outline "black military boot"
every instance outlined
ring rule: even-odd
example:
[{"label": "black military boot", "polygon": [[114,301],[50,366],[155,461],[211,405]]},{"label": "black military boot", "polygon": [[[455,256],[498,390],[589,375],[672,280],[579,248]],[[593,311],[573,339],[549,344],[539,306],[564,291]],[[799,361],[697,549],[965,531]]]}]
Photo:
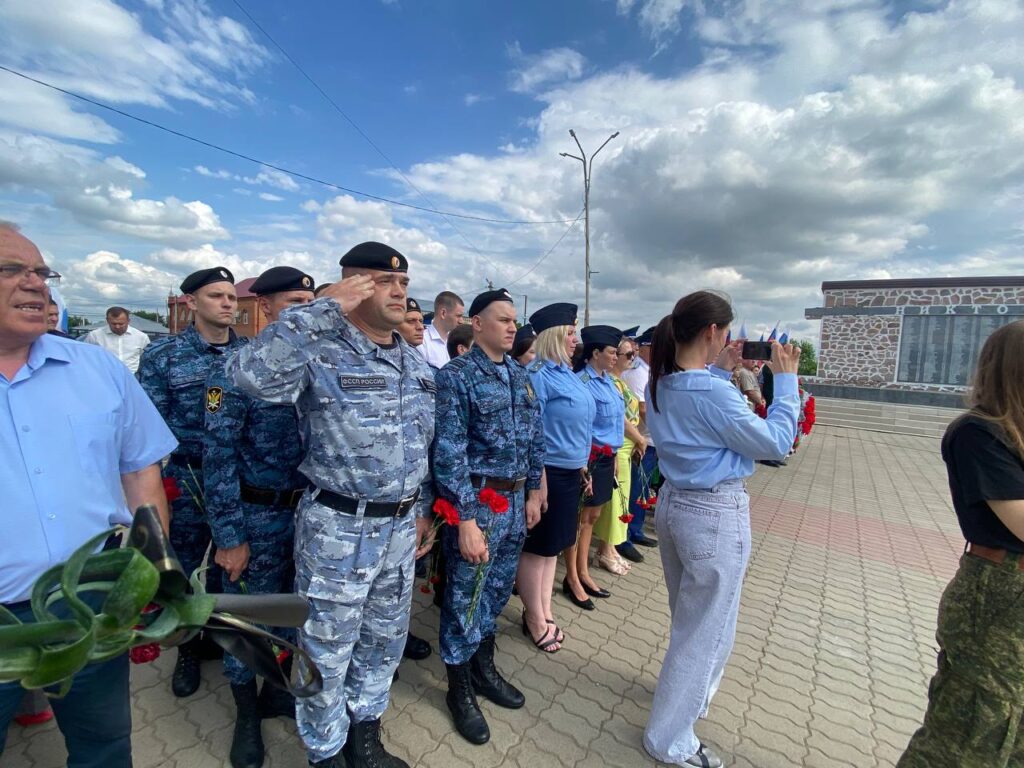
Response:
[{"label": "black military boot", "polygon": [[[287,691],[269,683],[264,680],[259,697],[259,710],[261,718],[265,719],[283,716],[293,719],[295,718],[295,697]],[[293,657],[289,656],[281,665],[282,670],[286,679],[290,679]]]},{"label": "black military boot", "polygon": [[525,702],[524,694],[501,676],[494,663],[495,637],[491,635],[481,641],[476,652],[470,661],[472,688],[478,693],[501,707],[512,709],[521,708]]},{"label": "black military boot", "polygon": [[195,638],[178,646],[178,655],[172,677],[172,691],[175,696],[181,698],[193,695],[198,689],[200,682],[200,660],[196,652]]},{"label": "black military boot", "polygon": [[236,706],[236,720],[230,752],[230,761],[232,768],[259,768],[263,765],[265,753],[261,732],[256,679],[242,685],[231,684],[231,690]]},{"label": "black military boot", "polygon": [[407,636],[407,639],[403,653],[404,658],[415,660],[420,660],[425,659],[431,655],[432,650],[428,641],[414,635],[410,632]]},{"label": "black military boot", "polygon": [[399,758],[386,752],[380,738],[380,718],[359,723],[351,722],[346,742],[340,755],[347,761],[347,768],[409,768],[408,764]]},{"label": "black military boot", "polygon": [[446,665],[449,688],[446,697],[446,703],[452,715],[457,731],[466,739],[474,744],[483,744],[490,740],[489,728],[478,704],[473,688],[469,662],[459,665]]}]

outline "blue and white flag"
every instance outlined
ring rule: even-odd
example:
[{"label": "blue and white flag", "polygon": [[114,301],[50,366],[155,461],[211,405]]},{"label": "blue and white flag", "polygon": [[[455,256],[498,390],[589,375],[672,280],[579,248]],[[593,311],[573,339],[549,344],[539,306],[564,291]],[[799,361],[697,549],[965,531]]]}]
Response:
[{"label": "blue and white flag", "polygon": [[68,331],[68,315],[67,308],[58,287],[54,285],[48,286],[51,299],[56,303],[58,310],[58,323],[56,329],[67,334]]},{"label": "blue and white flag", "polygon": [[743,340],[747,340],[749,338],[745,323],[745,321],[743,321],[740,328],[739,333],[739,339]]}]

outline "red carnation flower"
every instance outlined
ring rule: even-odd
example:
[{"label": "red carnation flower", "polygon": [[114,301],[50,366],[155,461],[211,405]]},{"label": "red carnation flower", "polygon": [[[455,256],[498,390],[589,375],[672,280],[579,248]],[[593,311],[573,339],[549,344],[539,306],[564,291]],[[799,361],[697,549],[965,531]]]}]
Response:
[{"label": "red carnation flower", "polygon": [[613,455],[613,450],[609,445],[605,445],[601,447],[601,452],[603,456],[610,457]]},{"label": "red carnation flower", "polygon": [[620,522],[627,524],[633,521],[634,516],[631,514],[624,514],[619,516]]},{"label": "red carnation flower", "polygon": [[507,499],[495,490],[490,488],[485,488],[480,491],[479,497],[480,501],[489,507],[495,514],[503,514],[509,510],[509,503]]},{"label": "red carnation flower", "polygon": [[434,513],[446,524],[454,526],[459,524],[460,520],[458,512],[452,503],[443,498],[439,497],[435,500],[433,507]]},{"label": "red carnation flower", "polygon": [[136,664],[149,663],[156,660],[160,655],[160,647],[158,643],[152,643],[134,647],[129,650],[129,657],[131,662]]},{"label": "red carnation flower", "polygon": [[181,497],[182,493],[174,477],[164,477],[162,480],[165,493],[168,503],[171,503]]},{"label": "red carnation flower", "polygon": [[420,591],[424,594],[430,594],[431,592],[430,586],[426,584],[424,584],[420,586]]},{"label": "red carnation flower", "polygon": [[276,655],[276,660],[279,666],[284,664],[285,661],[291,656],[291,652],[286,649],[280,649]]},{"label": "red carnation flower", "polygon": [[436,575],[431,576],[429,580],[430,584],[437,585],[438,583],[439,585],[441,580],[439,575],[434,574]]},{"label": "red carnation flower", "polygon": [[652,495],[647,501],[648,505],[647,509],[651,509],[656,506],[658,499],[657,495]]}]

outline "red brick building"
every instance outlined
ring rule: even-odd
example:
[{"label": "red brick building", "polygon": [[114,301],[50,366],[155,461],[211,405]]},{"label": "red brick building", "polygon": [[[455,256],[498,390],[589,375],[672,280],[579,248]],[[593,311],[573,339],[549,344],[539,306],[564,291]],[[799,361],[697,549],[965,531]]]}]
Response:
[{"label": "red brick building", "polygon": [[[238,298],[238,306],[233,327],[236,333],[241,336],[252,337],[258,334],[266,325],[266,319],[259,310],[257,297],[248,290],[256,278],[245,278],[235,285]],[[184,295],[178,296],[172,294],[168,296],[168,326],[171,334],[183,332],[192,322],[192,312],[188,309]]]}]

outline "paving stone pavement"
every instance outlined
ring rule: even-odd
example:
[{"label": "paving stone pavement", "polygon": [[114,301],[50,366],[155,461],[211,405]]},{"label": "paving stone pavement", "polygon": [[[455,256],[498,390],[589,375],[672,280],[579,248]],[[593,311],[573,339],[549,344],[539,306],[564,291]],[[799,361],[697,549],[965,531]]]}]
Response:
[{"label": "paving stone pavement", "polygon": [[[760,468],[748,484],[752,499],[753,550],[743,595],[736,646],[724,680],[698,735],[719,748],[728,765],[738,768],[892,766],[924,713],[927,682],[933,670],[935,614],[941,590],[954,571],[962,548],[936,439],[819,427],[785,469]],[[536,651],[519,630],[519,602],[515,597],[500,619],[498,666],[527,693],[527,706],[515,712],[483,704],[494,735],[489,745],[472,747],[453,732],[444,703],[444,668],[436,653],[421,663],[404,662],[384,722],[386,743],[413,765],[434,768],[509,766],[655,766],[639,745],[667,641],[669,617],[660,564],[655,554],[622,578],[595,571],[614,594],[593,612],[578,611],[559,594],[555,599],[556,615],[568,637],[562,652],[549,656]],[[174,653],[165,653],[156,663],[133,667],[135,768],[199,768],[226,766],[232,728],[232,699],[216,662],[204,664],[202,689],[187,701],[174,700],[168,688]],[[12,725],[2,768],[51,768],[65,764],[62,741],[53,724],[26,729]],[[306,765],[292,722],[280,719],[264,723],[268,768],[300,768]],[[423,637],[437,638],[437,611],[416,591],[412,630]]]}]

